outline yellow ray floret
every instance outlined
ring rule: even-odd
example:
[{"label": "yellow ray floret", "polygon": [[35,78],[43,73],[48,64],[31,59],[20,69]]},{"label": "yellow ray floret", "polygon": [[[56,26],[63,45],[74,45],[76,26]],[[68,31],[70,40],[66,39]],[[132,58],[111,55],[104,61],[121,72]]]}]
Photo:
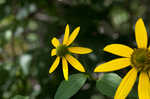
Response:
[{"label": "yellow ray floret", "polygon": [[143,21],[140,17],[140,20],[139,18],[135,26],[135,35],[138,48],[147,48],[148,39],[147,32]]},{"label": "yellow ray floret", "polygon": [[51,52],[51,56],[55,56],[56,54],[56,49],[52,49]]},{"label": "yellow ray floret", "polygon": [[95,68],[94,72],[108,72],[122,69],[129,66],[131,63],[130,64],[130,59],[128,58],[117,58],[119,59],[115,59],[113,60],[100,65]]},{"label": "yellow ray floret", "polygon": [[69,36],[69,26],[68,23],[65,30],[64,41],[63,39],[63,44],[67,44],[67,43]]},{"label": "yellow ray floret", "polygon": [[149,84],[150,86],[150,81],[148,75],[149,74],[145,72],[141,72],[139,78],[138,91],[139,99],[150,99],[150,89],[148,88],[150,88]]},{"label": "yellow ray floret", "polygon": [[65,80],[68,80],[68,64],[65,58],[66,57],[62,57],[62,67]]},{"label": "yellow ray floret", "polygon": [[83,66],[77,59],[70,55],[67,55],[65,56],[67,60],[73,67],[79,71],[84,72],[85,72],[85,70]]},{"label": "yellow ray floret", "polygon": [[148,48],[150,51],[150,46]]},{"label": "yellow ray floret", "polygon": [[68,39],[67,46],[68,46],[74,41],[78,34],[80,30],[80,27],[77,27],[72,33]]},{"label": "yellow ray floret", "polygon": [[132,53],[133,53],[133,49],[125,45],[119,44],[110,44],[112,45],[107,45],[104,49],[104,51],[114,54],[120,56],[127,57],[131,57]]},{"label": "yellow ray floret", "polygon": [[52,73],[57,67],[60,61],[60,57],[58,55],[51,67],[49,71],[49,73]]},{"label": "yellow ray floret", "polygon": [[52,40],[52,43],[54,47],[58,47],[60,44],[59,40],[58,39],[54,37]]},{"label": "yellow ray floret", "polygon": [[136,80],[137,74],[137,70],[134,68],[132,68],[123,79],[120,84],[116,92],[114,99],[125,99],[131,90]]},{"label": "yellow ray floret", "polygon": [[87,54],[92,52],[92,50],[88,48],[80,47],[70,47],[68,48],[69,52],[77,54]]}]

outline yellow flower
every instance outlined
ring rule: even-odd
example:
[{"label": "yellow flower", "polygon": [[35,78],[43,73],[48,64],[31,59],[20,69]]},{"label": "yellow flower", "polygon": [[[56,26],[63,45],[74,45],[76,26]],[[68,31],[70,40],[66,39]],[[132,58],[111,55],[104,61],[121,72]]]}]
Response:
[{"label": "yellow flower", "polygon": [[122,69],[126,67],[131,66],[132,68],[126,75],[121,82],[118,88],[114,97],[114,99],[125,99],[128,95],[132,88],[136,80],[138,72],[139,74],[138,93],[139,99],[150,99],[150,45],[148,49],[147,47],[148,43],[148,39],[147,32],[143,21],[140,17],[136,23],[135,28],[135,36],[138,48],[133,49],[127,46],[120,44],[113,44],[109,45],[104,48],[104,51],[115,54],[116,55],[122,56],[124,58],[118,58],[105,63],[95,68],[94,72],[108,72]]},{"label": "yellow flower", "polygon": [[51,67],[49,71],[49,73],[52,73],[57,67],[60,61],[60,58],[62,58],[62,67],[65,80],[68,80],[68,65],[67,61],[76,69],[79,71],[84,72],[85,72],[85,70],[82,64],[75,58],[71,55],[71,53],[80,54],[84,54],[91,53],[92,51],[91,49],[82,47],[69,47],[69,44],[70,46],[73,41],[74,41],[80,30],[80,27],[78,27],[74,30],[70,36],[69,35],[69,25],[67,24],[65,31],[64,39],[62,44],[61,45],[58,39],[54,37],[52,40],[52,43],[55,48],[56,49],[52,49],[51,54],[51,56],[55,56],[56,55],[57,57]]}]

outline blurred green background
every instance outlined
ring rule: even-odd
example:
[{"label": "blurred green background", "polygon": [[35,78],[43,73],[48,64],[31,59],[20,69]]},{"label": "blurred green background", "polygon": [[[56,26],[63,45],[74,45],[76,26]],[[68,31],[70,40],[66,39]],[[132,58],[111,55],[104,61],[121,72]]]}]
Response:
[{"label": "blurred green background", "polygon": [[[150,15],[150,1],[148,0],[83,0],[0,0],[0,99],[10,99],[15,96],[18,95],[28,96],[32,99],[53,99],[57,89],[62,80],[64,80],[62,71],[61,64],[59,66],[53,74],[49,75],[49,69],[55,58],[50,56],[50,52],[53,47],[51,43],[51,38],[56,37],[62,40],[64,33],[66,24],[69,24],[72,32],[79,25],[81,28],[80,32],[74,43],[76,45],[90,48],[94,50],[94,52],[90,54],[86,55],[78,55],[76,56],[84,66],[87,72],[91,74],[97,80],[100,74],[101,73],[93,73],[93,69],[99,64],[117,57],[117,56],[108,53],[104,53],[102,49],[108,44],[115,43],[120,43],[128,45],[132,47],[136,47],[134,35],[134,27],[135,23],[139,17],[142,17],[147,27],[147,31],[149,31]],[[96,82],[89,79],[80,90],[70,99],[112,99],[106,96],[99,92],[96,88]],[[129,68],[115,72],[122,77],[125,75]],[[69,67],[69,75],[74,74],[79,72],[70,66]]]}]

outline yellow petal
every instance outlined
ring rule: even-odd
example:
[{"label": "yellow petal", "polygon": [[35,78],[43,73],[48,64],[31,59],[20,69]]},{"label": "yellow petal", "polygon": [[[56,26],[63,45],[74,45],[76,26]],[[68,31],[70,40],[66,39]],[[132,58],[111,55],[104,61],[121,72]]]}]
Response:
[{"label": "yellow petal", "polygon": [[150,51],[150,46],[148,48]]},{"label": "yellow petal", "polygon": [[80,47],[70,47],[68,48],[69,52],[79,54],[87,54],[92,52],[92,50],[88,48]]},{"label": "yellow petal", "polygon": [[62,59],[62,64],[63,72],[65,80],[68,80],[68,64],[64,56]]},{"label": "yellow petal", "polygon": [[77,27],[72,33],[69,38],[67,44],[68,46],[74,41],[80,30],[80,27]]},{"label": "yellow petal", "polygon": [[73,67],[79,71],[84,72],[85,72],[85,70],[83,66],[77,59],[70,55],[67,55],[65,56],[67,60]]},{"label": "yellow petal", "polygon": [[51,52],[51,56],[55,56],[56,54],[56,49],[52,49]]},{"label": "yellow petal", "polygon": [[127,96],[131,90],[136,80],[137,74],[137,70],[134,68],[132,68],[123,79],[120,84],[118,88],[117,89],[116,93],[114,97],[114,99],[126,99]]},{"label": "yellow petal", "polygon": [[66,27],[65,32],[63,43],[63,44],[67,44],[67,43],[69,36],[69,25],[67,23]]},{"label": "yellow petal", "polygon": [[130,64],[130,59],[128,58],[117,58],[119,59],[115,59],[100,65],[95,68],[94,72],[108,72],[122,69],[129,66]]},{"label": "yellow petal", "polygon": [[117,55],[125,57],[131,57],[132,53],[133,53],[133,49],[125,45],[119,44],[110,44],[112,45],[107,45],[104,49],[104,51]]},{"label": "yellow petal", "polygon": [[150,86],[150,81],[148,75],[149,74],[145,72],[141,72],[139,78],[138,91],[139,99],[150,99],[150,89],[148,88],[150,88],[149,84]]},{"label": "yellow petal", "polygon": [[52,40],[52,43],[54,47],[56,47],[60,45],[60,43],[58,39],[54,37]]},{"label": "yellow petal", "polygon": [[[149,97],[150,95],[150,81],[149,83]],[[148,73],[150,78],[150,71]]]},{"label": "yellow petal", "polygon": [[135,29],[135,35],[138,48],[147,48],[148,38],[147,33],[143,20],[141,18],[137,20],[139,21],[136,22]]},{"label": "yellow petal", "polygon": [[51,67],[49,71],[49,73],[52,73],[57,67],[60,61],[60,57],[57,57]]}]

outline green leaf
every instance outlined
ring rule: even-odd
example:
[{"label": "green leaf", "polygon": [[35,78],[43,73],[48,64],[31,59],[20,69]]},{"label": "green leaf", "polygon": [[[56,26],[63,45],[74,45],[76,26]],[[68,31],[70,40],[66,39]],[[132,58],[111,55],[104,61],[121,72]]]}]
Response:
[{"label": "green leaf", "polygon": [[[96,88],[103,94],[107,96],[112,97],[114,96],[117,89],[122,79],[120,76],[114,73],[108,73],[104,74],[99,80],[97,80],[96,84]],[[128,98],[131,99],[137,99],[137,93],[133,88],[132,91],[129,93]]]},{"label": "green leaf", "polygon": [[30,97],[26,96],[17,95],[12,98],[13,99],[30,99],[28,98]]},{"label": "green leaf", "polygon": [[56,94],[55,95],[54,99],[68,99],[79,91],[82,86],[83,86],[87,79],[87,76],[83,74],[75,74],[70,76],[68,81],[65,81],[65,80],[61,82],[61,83],[58,89],[57,90]]},{"label": "green leaf", "polygon": [[103,94],[107,96],[113,97],[117,88],[121,81],[121,77],[114,73],[107,73],[103,75],[96,83],[96,88]]}]

